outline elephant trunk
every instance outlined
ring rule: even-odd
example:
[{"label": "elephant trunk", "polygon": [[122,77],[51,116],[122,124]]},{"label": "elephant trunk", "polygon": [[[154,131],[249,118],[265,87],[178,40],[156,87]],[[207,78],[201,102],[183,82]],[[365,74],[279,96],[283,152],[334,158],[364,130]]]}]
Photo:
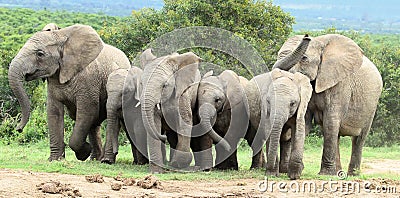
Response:
[{"label": "elephant trunk", "polygon": [[306,33],[301,42],[294,51],[293,51],[284,58],[280,60],[279,60],[274,64],[273,68],[277,68],[288,71],[289,70],[297,63],[300,61],[303,55],[306,51],[308,47],[310,40],[311,40]]},{"label": "elephant trunk", "polygon": [[270,121],[271,125],[271,130],[268,150],[267,157],[267,170],[275,170],[277,163],[275,159],[277,159],[278,150],[278,146],[280,139],[281,134],[284,123],[287,121],[288,117],[283,113],[278,113],[275,111],[276,109],[275,107],[271,107]]},{"label": "elephant trunk", "polygon": [[[155,124],[154,117],[154,113],[155,113],[154,109],[156,105],[156,100],[152,93],[152,89],[148,88],[144,88],[147,90],[143,93],[144,102],[143,102],[141,107],[142,113],[142,117],[145,129],[149,135],[150,135],[162,141],[166,141],[166,136],[161,134],[161,130],[159,133],[158,131]],[[157,103],[158,106],[160,104],[158,103]]]},{"label": "elephant trunk", "polygon": [[211,123],[213,119],[216,115],[216,111],[214,107],[212,105],[208,104],[203,104],[199,109],[199,115],[200,119],[199,128],[196,127],[194,130],[198,134],[204,134],[201,132],[208,132],[208,134],[213,141],[220,144],[226,150],[230,152],[231,148],[228,142],[218,134],[216,133],[212,127]]},{"label": "elephant trunk", "polygon": [[26,73],[28,72],[28,68],[27,68],[22,64],[17,62],[19,61],[15,59],[11,62],[10,67],[8,73],[9,84],[11,89],[16,97],[17,98],[22,110],[22,117],[20,123],[17,125],[16,130],[20,132],[21,132],[26,125],[29,120],[31,110],[29,98],[24,88],[23,87],[23,82],[25,78]]}]

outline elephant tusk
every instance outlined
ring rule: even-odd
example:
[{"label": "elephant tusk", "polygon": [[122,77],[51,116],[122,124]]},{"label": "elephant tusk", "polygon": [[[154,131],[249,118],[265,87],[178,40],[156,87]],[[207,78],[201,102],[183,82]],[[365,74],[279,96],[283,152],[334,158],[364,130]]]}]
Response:
[{"label": "elephant tusk", "polygon": [[139,106],[141,104],[140,101],[135,105],[135,108]]},{"label": "elephant tusk", "polygon": [[159,103],[156,105],[158,110],[160,110],[160,104]]}]

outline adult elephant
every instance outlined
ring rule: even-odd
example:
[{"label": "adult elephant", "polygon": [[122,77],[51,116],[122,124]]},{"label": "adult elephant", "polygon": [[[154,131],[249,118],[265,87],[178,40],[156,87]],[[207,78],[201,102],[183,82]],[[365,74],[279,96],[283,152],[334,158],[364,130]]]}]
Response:
[{"label": "adult elephant", "polygon": [[[241,137],[245,138],[251,146],[255,134],[247,134],[248,122],[247,102],[244,87],[248,82],[246,78],[241,78],[234,72],[230,70],[225,70],[219,76],[214,76],[212,71],[205,74],[199,84],[197,99],[197,110],[200,123],[194,129],[193,133],[194,139],[192,139],[192,148],[195,153],[195,157],[196,165],[203,167],[212,167],[212,152],[213,137],[220,140],[215,147],[216,151],[215,168],[223,170],[230,169],[238,170],[238,163],[236,151],[236,147]],[[251,168],[255,168],[262,167],[265,163],[262,151],[258,150],[253,152],[253,158]],[[203,132],[210,132],[205,134]]]},{"label": "adult elephant", "polygon": [[[284,155],[284,149],[290,149],[288,160],[281,166],[288,170],[288,176],[292,179],[298,179],[303,169],[303,164],[302,160],[303,156],[304,139],[306,134],[305,119],[308,104],[312,94],[312,88],[308,78],[304,75],[298,72],[294,74],[279,69],[275,69],[270,72],[259,75],[254,77],[246,88],[246,94],[249,100],[250,114],[250,119],[251,127],[257,130],[255,142],[251,147],[256,148],[262,146],[265,140],[269,139],[267,146],[267,160],[266,171],[268,175],[278,175],[279,171],[278,162],[278,145],[281,139],[286,140],[290,140],[288,148],[281,149],[281,160],[287,159]],[[287,130],[289,128],[292,130]]]},{"label": "adult elephant", "polygon": [[139,88],[140,80],[143,70],[134,66],[129,69],[118,69],[114,71],[109,75],[107,83],[107,93],[108,97],[106,106],[107,110],[107,117],[106,140],[104,148],[104,156],[100,162],[111,164],[115,163],[118,152],[118,137],[121,127],[123,128],[130,142],[133,156],[133,164],[143,165],[148,163],[147,154],[146,134],[144,128],[142,118],[141,109],[139,105],[140,92]]},{"label": "adult elephant", "polygon": [[198,66],[201,60],[198,56],[191,52],[180,54],[176,53],[156,58],[152,53],[151,49],[147,49],[141,56],[141,64],[144,69],[141,80],[142,92],[140,101],[141,101],[142,118],[147,135],[147,142],[149,150],[150,171],[154,173],[162,173],[165,171],[162,166],[164,161],[162,150],[163,146],[163,141],[166,141],[167,137],[171,147],[175,149],[172,159],[170,159],[170,165],[177,168],[183,168],[188,167],[192,159],[192,154],[190,151],[190,145],[192,122],[192,110],[196,102],[198,82],[201,78]]},{"label": "adult elephant", "polygon": [[[355,175],[359,173],[364,142],[371,126],[378,102],[382,89],[382,80],[379,72],[376,67],[363,53],[359,46],[349,38],[336,34],[329,34],[313,38],[306,36],[295,36],[288,39],[281,48],[278,55],[278,60],[273,67],[294,72],[301,72],[309,78],[313,86],[313,94],[309,106],[309,110],[313,113],[315,122],[322,126],[324,141],[323,154],[321,164],[320,174],[335,175],[341,168],[339,150],[339,136],[352,136],[352,151],[351,158],[348,170],[348,175]],[[337,162],[334,161],[337,154]]]},{"label": "adult elephant", "polygon": [[[100,124],[106,117],[106,84],[108,76],[112,71],[118,68],[130,68],[130,62],[124,53],[116,48],[104,43],[92,27],[84,25],[73,25],[59,30],[52,26],[48,30],[35,33],[20,50],[10,64],[8,76],[10,86],[22,107],[22,119],[16,129],[21,132],[29,119],[30,113],[30,104],[29,99],[23,87],[23,80],[29,81],[37,79],[47,79],[47,117],[50,140],[50,154],[49,161],[58,160],[65,157],[64,129],[64,106],[67,108],[69,115],[75,122],[69,145],[79,160],[86,160],[91,154],[91,158],[100,160],[102,155],[101,148]],[[85,141],[89,134],[90,144]]]}]

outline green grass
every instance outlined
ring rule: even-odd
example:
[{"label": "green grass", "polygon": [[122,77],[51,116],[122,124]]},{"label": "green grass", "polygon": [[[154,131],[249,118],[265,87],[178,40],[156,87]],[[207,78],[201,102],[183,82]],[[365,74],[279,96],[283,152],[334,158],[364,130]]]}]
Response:
[{"label": "green grass", "polygon": [[[47,139],[37,143],[22,145],[15,143],[8,145],[0,142],[0,168],[19,169],[40,172],[52,172],[82,175],[100,174],[104,176],[112,177],[118,175],[122,175],[122,177],[132,177],[139,178],[148,175],[148,166],[131,165],[132,157],[129,146],[121,146],[119,154],[117,157],[117,163],[113,165],[102,164],[96,161],[87,161],[83,162],[76,159],[71,149],[66,148],[66,159],[61,161],[48,162],[47,159],[49,155],[49,147]],[[199,172],[192,173],[172,172],[156,175],[162,180],[224,180],[250,178],[260,179],[264,179],[264,170],[249,170],[251,162],[251,151],[247,146],[239,148],[238,155],[240,171],[225,171]],[[302,179],[316,179],[320,180],[337,179],[335,176],[322,176],[318,175],[322,153],[322,139],[317,137],[307,137],[305,147],[305,154],[304,158],[305,168],[302,174]],[[365,147],[363,154],[363,161],[385,159],[391,159],[400,160],[400,146],[376,148]],[[350,137],[345,137],[341,139],[340,149],[343,169],[346,170],[350,159],[351,145]],[[400,175],[386,174],[382,175],[366,175],[362,174],[358,177],[350,177],[347,179],[362,179],[377,178],[377,177],[400,180]],[[282,174],[280,177],[273,179],[280,180],[287,180],[287,176]]]}]

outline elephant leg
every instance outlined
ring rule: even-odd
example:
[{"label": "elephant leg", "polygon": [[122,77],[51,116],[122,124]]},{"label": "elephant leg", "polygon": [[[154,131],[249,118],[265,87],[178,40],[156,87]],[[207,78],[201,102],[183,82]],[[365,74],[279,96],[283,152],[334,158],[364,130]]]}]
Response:
[{"label": "elephant leg", "polygon": [[50,96],[47,99],[47,120],[49,129],[50,143],[50,154],[49,161],[58,160],[65,158],[65,154],[64,131],[64,105]]},{"label": "elephant leg", "polygon": [[338,136],[337,145],[336,157],[335,158],[336,172],[337,172],[341,170],[342,170],[342,168],[340,158],[340,136]]},{"label": "elephant leg", "polygon": [[112,164],[116,162],[116,156],[118,153],[118,138],[121,126],[118,118],[114,111],[107,113],[107,120],[106,137],[106,141],[104,147],[104,151],[103,153],[104,155],[101,161],[103,163]]},{"label": "elephant leg", "polygon": [[319,174],[322,175],[336,175],[336,170],[335,161],[337,148],[337,144],[340,124],[340,118],[337,112],[341,112],[337,110],[333,110],[325,114],[327,115],[323,117],[323,131],[324,141],[323,152],[320,171]]},{"label": "elephant leg", "polygon": [[[98,109],[98,105],[88,105],[87,102],[89,100],[81,99],[82,100],[77,99],[78,103],[77,105],[76,120],[73,130],[73,132],[70,138],[69,144],[70,148],[74,151],[76,156],[78,160],[82,160],[83,161],[87,159],[90,155],[92,150],[92,146],[97,147],[96,149],[100,148],[100,152],[101,148],[100,142],[95,139],[100,138],[99,130],[97,128],[98,126],[93,124],[97,119],[97,115],[99,111]],[[93,133],[92,134],[89,140],[94,142],[90,145],[86,140],[89,133]],[[96,155],[100,155],[97,152]]]},{"label": "elephant leg", "polygon": [[[245,138],[248,144],[251,148],[253,153],[252,161],[250,169],[261,168],[265,168],[266,166],[265,156],[262,148],[263,142],[258,141],[263,139],[261,138],[263,137],[258,137],[262,135],[262,133],[258,133],[257,135],[257,131],[251,126],[250,125],[248,131],[246,134]],[[255,140],[255,136],[257,136],[257,142],[253,141]]]},{"label": "elephant leg", "polygon": [[231,153],[227,151],[223,148],[217,146],[215,147],[216,151],[215,168],[221,170],[238,170],[237,151],[235,150]]},{"label": "elephant leg", "polygon": [[369,124],[361,130],[361,132],[359,136],[352,137],[352,152],[350,162],[348,169],[348,175],[359,175],[360,171],[361,164],[362,152],[363,147],[366,140],[366,137],[371,127],[374,115],[373,117],[372,115],[370,121],[369,119]]},{"label": "elephant leg", "polygon": [[89,140],[92,147],[92,149],[90,159],[93,160],[101,160],[102,158],[102,150],[101,145],[102,147],[101,136],[101,130],[100,132],[101,127],[100,126],[96,126],[91,129],[89,135]]},{"label": "elephant leg", "polygon": [[209,171],[212,168],[213,164],[212,146],[213,142],[209,135],[203,135],[203,136],[192,138],[191,143],[191,147],[194,154],[195,164],[195,166],[197,166],[201,168],[201,170]]},{"label": "elephant leg", "polygon": [[[167,134],[167,140],[169,144],[170,148],[170,153],[169,160],[173,159],[173,158],[175,154],[176,146],[177,148],[178,137],[176,133],[172,131],[168,131]],[[166,159],[165,155],[166,155],[166,150],[165,153],[163,153],[165,159]],[[165,146],[164,149],[165,151]],[[166,161],[168,160],[164,160]]]},{"label": "elephant leg", "polygon": [[291,140],[287,141],[281,141],[280,144],[280,154],[279,171],[281,173],[288,173],[289,163],[291,151]]},{"label": "elephant leg", "polygon": [[131,150],[133,158],[133,160],[132,164],[137,165],[141,165],[148,164],[149,162],[147,156],[147,152],[146,135],[145,130],[142,124],[141,120],[139,121],[141,122],[138,126],[138,121],[134,122],[134,133],[130,133],[127,129],[125,123],[121,120],[121,125],[126,134],[131,146]]},{"label": "elephant leg", "polygon": [[[164,164],[162,152],[162,148],[165,144],[160,140],[152,135],[147,135],[147,140],[149,151],[149,158],[150,166],[149,164],[150,172],[156,174],[165,172],[164,167],[163,169]],[[154,116],[155,128],[156,126],[157,131],[161,131],[161,117],[159,116]]]},{"label": "elephant leg", "polygon": [[[279,176],[279,171],[280,165],[279,167],[280,162],[279,157],[280,156],[276,155],[275,159],[267,159],[268,161],[270,160],[274,160],[275,162],[273,167],[269,169],[267,167],[266,169],[266,174],[268,175],[275,176]],[[268,150],[269,148],[270,140],[268,137],[268,140],[266,142],[266,153],[270,152]]]},{"label": "elephant leg", "polygon": [[[141,165],[148,164],[149,162],[148,158],[147,139],[147,134],[143,125],[143,121],[142,121],[141,117],[136,117],[136,119],[130,120],[128,121],[133,125],[129,127],[132,130],[128,130],[125,121],[121,121],[121,123],[122,127],[126,134],[131,145],[131,147],[133,158],[133,164]],[[139,113],[133,111],[132,115],[137,114]]]}]

